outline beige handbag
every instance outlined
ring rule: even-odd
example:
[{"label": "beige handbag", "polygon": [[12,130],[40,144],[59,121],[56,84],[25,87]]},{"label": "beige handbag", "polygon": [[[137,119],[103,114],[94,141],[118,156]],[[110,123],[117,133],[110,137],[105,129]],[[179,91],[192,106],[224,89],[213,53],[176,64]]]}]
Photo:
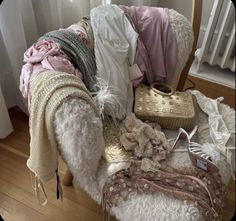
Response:
[{"label": "beige handbag", "polygon": [[136,116],[142,120],[146,120],[158,122],[162,128],[171,129],[178,129],[181,127],[187,130],[191,130],[195,126],[196,110],[196,102],[193,95],[189,91],[181,92],[177,92],[172,89],[169,85],[165,84],[153,83],[151,87],[143,85],[138,86],[135,91],[135,101],[134,112]]}]

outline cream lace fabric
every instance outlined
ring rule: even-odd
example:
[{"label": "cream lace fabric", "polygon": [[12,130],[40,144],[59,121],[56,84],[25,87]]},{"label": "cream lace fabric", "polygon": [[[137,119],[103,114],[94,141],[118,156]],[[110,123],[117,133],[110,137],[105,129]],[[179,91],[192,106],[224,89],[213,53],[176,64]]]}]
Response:
[{"label": "cream lace fabric", "polygon": [[[230,115],[230,118],[233,123],[229,124],[229,122],[226,122],[224,117],[224,113],[221,113],[220,108],[220,101],[222,101],[222,98],[214,99],[209,98],[204,95],[199,91],[194,90],[192,93],[196,98],[199,105],[202,111],[208,115],[208,125],[205,127],[209,128],[210,134],[211,137],[213,142],[220,152],[222,154],[226,157],[227,161],[231,166],[232,170],[235,174],[235,142],[231,143],[232,147],[228,145],[230,138],[235,138],[235,111],[231,109],[226,115]],[[233,140],[235,139],[230,139]]]},{"label": "cream lace fabric", "polygon": [[105,160],[111,163],[118,162],[129,161],[133,159],[137,159],[142,158],[145,164],[148,164],[147,167],[151,166],[154,162],[160,168],[160,161],[166,159],[167,155],[171,150],[169,143],[166,138],[159,125],[150,123],[148,124],[143,122],[135,117],[135,115],[131,113],[126,118],[123,122],[116,125],[111,121],[107,120],[104,123],[104,133],[105,147],[103,156]]},{"label": "cream lace fabric", "polygon": [[132,113],[127,116],[121,129],[121,133],[120,142],[126,151],[132,151],[135,157],[140,158],[144,158],[146,157],[152,159],[156,163],[162,160],[166,159],[167,154],[169,153],[171,149],[169,144],[164,134],[161,130],[160,125],[156,124],[149,125],[136,118],[136,116]]}]

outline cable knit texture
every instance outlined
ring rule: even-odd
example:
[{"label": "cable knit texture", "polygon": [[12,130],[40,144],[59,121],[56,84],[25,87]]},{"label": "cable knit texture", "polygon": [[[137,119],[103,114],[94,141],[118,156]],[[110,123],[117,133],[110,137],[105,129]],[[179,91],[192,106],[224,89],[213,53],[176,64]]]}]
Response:
[{"label": "cable knit texture", "polygon": [[94,91],[95,90],[94,86],[97,82],[96,75],[96,65],[94,56],[92,52],[88,46],[83,42],[77,34],[71,31],[65,30],[56,30],[47,33],[38,39],[41,40],[51,40],[56,42],[59,43],[62,49],[68,56],[71,60],[75,67],[77,67],[82,73],[85,84],[89,91],[93,90]]},{"label": "cable knit texture", "polygon": [[27,165],[32,172],[37,176],[39,180],[43,182],[48,180],[53,177],[58,167],[57,154],[57,143],[54,134],[53,118],[56,110],[69,96],[77,97],[86,101],[94,110],[97,116],[99,116],[99,111],[81,79],[67,73],[52,71],[48,71],[37,76],[33,79],[32,86],[32,102],[30,114],[30,133],[31,137],[30,142],[30,156],[27,162]]}]

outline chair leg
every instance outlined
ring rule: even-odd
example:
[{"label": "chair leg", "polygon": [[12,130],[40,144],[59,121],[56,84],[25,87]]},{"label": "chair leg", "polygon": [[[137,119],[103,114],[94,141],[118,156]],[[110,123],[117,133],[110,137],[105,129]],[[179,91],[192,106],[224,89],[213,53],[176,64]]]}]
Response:
[{"label": "chair leg", "polygon": [[73,176],[70,171],[68,168],[63,178],[63,181],[62,182],[64,186],[68,186],[72,185]]}]

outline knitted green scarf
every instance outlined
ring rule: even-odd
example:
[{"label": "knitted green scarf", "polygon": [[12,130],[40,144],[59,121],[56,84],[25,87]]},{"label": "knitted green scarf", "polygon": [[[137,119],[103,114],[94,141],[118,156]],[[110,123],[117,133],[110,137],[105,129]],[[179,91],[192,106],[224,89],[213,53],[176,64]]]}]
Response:
[{"label": "knitted green scarf", "polygon": [[52,31],[47,33],[38,39],[41,40],[52,40],[60,44],[63,51],[68,55],[75,67],[79,68],[83,75],[83,79],[88,90],[91,91],[96,91],[95,84],[97,83],[96,76],[96,67],[95,58],[91,50],[87,46],[84,42],[82,42],[78,35],[73,32],[66,30],[55,30],[57,31]]}]

